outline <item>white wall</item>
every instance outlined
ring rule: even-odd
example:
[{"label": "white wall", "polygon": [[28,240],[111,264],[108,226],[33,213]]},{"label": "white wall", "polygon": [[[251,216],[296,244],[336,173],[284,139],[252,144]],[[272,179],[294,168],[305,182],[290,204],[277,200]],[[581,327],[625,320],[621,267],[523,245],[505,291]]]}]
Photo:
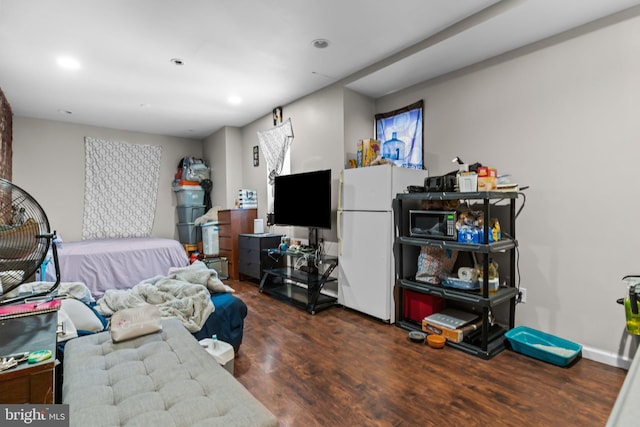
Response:
[{"label": "white wall", "polygon": [[235,207],[235,203],[238,196],[238,189],[242,188],[244,165],[241,157],[242,151],[242,145],[240,129],[235,127],[224,127],[207,138],[203,143],[203,155],[210,167],[213,186],[211,194],[212,206],[218,206],[223,209],[230,209]]},{"label": "white wall", "polygon": [[13,117],[13,182],[28,192],[45,210],[51,226],[66,241],[81,240],[84,203],[84,140],[85,136],[134,144],[158,145],[162,147],[162,153],[156,213],[152,233],[156,237],[177,238],[176,221],[177,223],[176,200],[170,187],[180,159],[186,156],[202,157],[202,141],[132,132],[22,117]]},{"label": "white wall", "polygon": [[221,207],[229,209],[234,208],[238,195],[238,190],[242,188],[247,188],[244,183],[244,175],[252,161],[252,157],[247,158],[243,143],[241,129],[234,127],[225,127],[225,138],[227,149],[226,156],[227,168],[227,192],[226,203]]},{"label": "white wall", "polygon": [[211,195],[212,206],[225,206],[227,198],[226,177],[227,172],[226,151],[225,130],[221,129],[208,137],[203,142],[203,159],[207,162],[210,167],[211,178],[213,185]]},{"label": "white wall", "polygon": [[378,100],[376,106],[378,113],[425,99],[425,162],[432,176],[456,169],[450,160],[458,155],[467,162],[480,162],[497,168],[500,174],[510,173],[515,182],[531,187],[526,192],[526,205],[517,222],[520,258],[521,286],[527,288],[527,302],[516,307],[516,322],[584,344],[585,356],[616,365],[616,355],[629,355],[631,337],[625,332],[624,309],[614,301],[626,292],[620,278],[640,271],[637,244],[640,239],[640,231],[633,218],[640,207],[637,184],[640,131],[640,18],[637,17],[534,52],[448,79],[439,79]]},{"label": "white wall", "polygon": [[357,142],[363,139],[375,137],[374,114],[375,116],[375,101],[371,98],[365,96],[345,88],[344,93],[344,164],[347,165],[350,159],[356,159],[357,147]]},{"label": "white wall", "polygon": [[[332,230],[319,230],[319,236],[329,241],[336,241],[336,230],[337,188],[340,171],[344,168],[344,118],[343,114],[344,100],[342,87],[334,86],[307,96],[284,107],[283,112],[283,120],[291,118],[294,135],[294,140],[291,146],[291,173],[298,173],[324,169],[332,169]],[[244,173],[243,188],[257,189],[258,193],[258,218],[264,218],[266,225],[267,168],[266,161],[261,151],[259,167],[252,167],[252,147],[259,144],[257,132],[274,127],[270,114],[242,128],[242,162]],[[272,227],[270,231],[281,233],[300,239],[307,239],[308,233],[307,228],[282,228]]]}]

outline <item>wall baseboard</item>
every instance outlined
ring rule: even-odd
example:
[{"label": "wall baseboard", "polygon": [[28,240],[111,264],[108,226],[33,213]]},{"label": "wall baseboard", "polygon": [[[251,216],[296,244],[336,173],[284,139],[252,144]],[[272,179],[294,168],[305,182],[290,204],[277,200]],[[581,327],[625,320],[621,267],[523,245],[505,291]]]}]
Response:
[{"label": "wall baseboard", "polygon": [[582,357],[584,358],[615,367],[622,368],[628,370],[633,360],[627,357],[624,357],[616,353],[612,353],[604,351],[600,349],[592,348],[583,346],[582,353]]}]

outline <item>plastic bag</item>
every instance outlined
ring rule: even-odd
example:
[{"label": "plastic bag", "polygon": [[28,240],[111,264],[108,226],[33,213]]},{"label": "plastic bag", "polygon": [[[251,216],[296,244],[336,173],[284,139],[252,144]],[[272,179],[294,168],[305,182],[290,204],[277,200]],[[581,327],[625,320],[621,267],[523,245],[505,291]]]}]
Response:
[{"label": "plastic bag", "polygon": [[433,284],[440,284],[442,274],[450,274],[458,256],[458,252],[443,248],[427,246],[423,246],[418,257],[418,261],[416,277],[416,281],[420,281]]},{"label": "plastic bag", "polygon": [[210,170],[204,161],[204,160],[191,157],[186,157],[182,159],[182,179],[189,181],[200,182],[207,179],[210,179]]}]

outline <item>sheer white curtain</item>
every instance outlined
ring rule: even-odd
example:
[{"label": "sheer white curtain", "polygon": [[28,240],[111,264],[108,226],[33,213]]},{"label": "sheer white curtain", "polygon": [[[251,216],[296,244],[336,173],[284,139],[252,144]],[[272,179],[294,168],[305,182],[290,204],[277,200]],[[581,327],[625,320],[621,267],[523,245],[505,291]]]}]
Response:
[{"label": "sheer white curtain", "polygon": [[275,176],[290,173],[290,159],[289,150],[294,138],[293,130],[290,118],[281,124],[271,129],[257,132],[261,148],[264,156],[267,162],[267,212],[273,212],[273,184]]}]

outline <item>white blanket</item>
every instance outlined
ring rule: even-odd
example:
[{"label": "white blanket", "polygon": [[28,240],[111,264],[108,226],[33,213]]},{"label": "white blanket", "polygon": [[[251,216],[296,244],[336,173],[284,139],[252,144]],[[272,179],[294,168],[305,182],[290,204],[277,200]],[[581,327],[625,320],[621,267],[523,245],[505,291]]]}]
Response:
[{"label": "white blanket", "polygon": [[210,298],[210,291],[221,291],[234,292],[231,288],[223,284],[218,278],[215,270],[208,269],[204,263],[198,261],[186,268],[173,269],[168,276],[158,276],[142,281],[130,289],[123,290],[111,289],[106,291],[103,297],[97,301],[96,309],[103,315],[108,316],[121,309],[136,307],[145,304],[152,304],[157,306],[162,316],[166,318],[173,317],[178,318],[189,331],[193,333],[200,330],[209,316],[215,309]]}]

